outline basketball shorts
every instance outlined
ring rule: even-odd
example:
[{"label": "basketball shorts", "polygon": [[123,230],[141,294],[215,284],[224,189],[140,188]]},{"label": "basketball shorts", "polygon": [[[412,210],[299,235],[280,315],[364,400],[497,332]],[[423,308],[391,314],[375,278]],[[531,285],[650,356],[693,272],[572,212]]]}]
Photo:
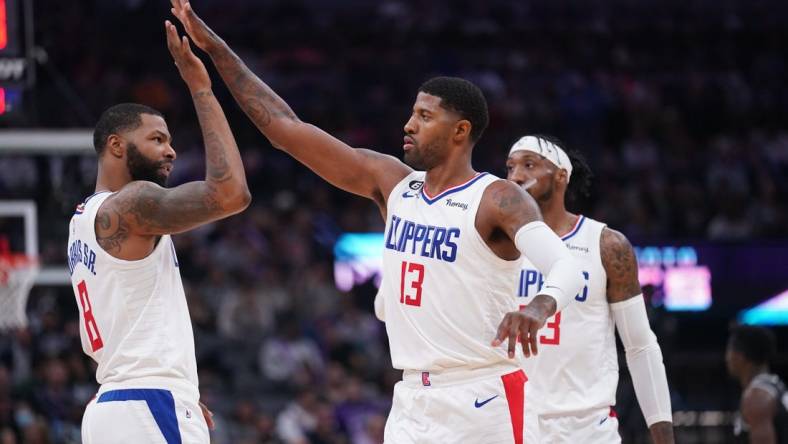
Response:
[{"label": "basketball shorts", "polygon": [[485,376],[468,377],[472,373],[465,371],[443,375],[424,372],[404,371],[403,380],[395,384],[392,408],[385,427],[384,440],[385,444],[472,443],[497,444],[509,444],[538,443],[538,418],[535,412],[529,414],[526,393],[526,374],[521,370],[506,369],[509,373],[487,372]]},{"label": "basketball shorts", "polygon": [[101,392],[88,404],[82,420],[82,444],[138,444],[142,443],[161,444],[208,444],[210,440],[208,428],[198,402],[174,395],[172,391],[161,389],[143,389],[136,388],[112,390]]},{"label": "basketball shorts", "polygon": [[612,408],[604,408],[589,411],[582,414],[558,416],[539,416],[539,427],[541,437],[543,443],[568,444],[585,443],[592,444],[617,444],[622,442],[618,430],[618,420]]}]

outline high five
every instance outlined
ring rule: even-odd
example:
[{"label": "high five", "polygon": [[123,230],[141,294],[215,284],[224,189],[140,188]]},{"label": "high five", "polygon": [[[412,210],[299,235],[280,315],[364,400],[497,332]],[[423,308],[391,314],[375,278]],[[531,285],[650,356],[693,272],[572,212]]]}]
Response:
[{"label": "high five", "polygon": [[[173,0],[173,11],[197,46],[207,52],[241,108],[275,147],[284,150],[333,185],[375,201],[386,221],[386,243],[379,315],[385,318],[394,366],[404,370],[404,379],[397,384],[385,434],[386,442],[456,442],[521,443],[525,433],[536,433],[528,425],[528,412],[524,411],[524,386],[526,377],[513,359],[517,336],[522,336],[525,354],[537,353],[536,332],[556,310],[565,307],[582,287],[582,276],[575,261],[555,234],[542,222],[538,207],[529,195],[513,183],[474,170],[471,164],[471,151],[488,124],[487,105],[480,89],[465,80],[445,77],[428,80],[419,89],[410,118],[406,121],[403,149],[406,162],[369,150],[355,149],[314,126],[301,121],[290,108],[269,86],[255,76],[221,39],[196,15],[189,2]],[[508,312],[516,282],[516,272],[521,252],[545,275],[546,285],[522,311]]]}]

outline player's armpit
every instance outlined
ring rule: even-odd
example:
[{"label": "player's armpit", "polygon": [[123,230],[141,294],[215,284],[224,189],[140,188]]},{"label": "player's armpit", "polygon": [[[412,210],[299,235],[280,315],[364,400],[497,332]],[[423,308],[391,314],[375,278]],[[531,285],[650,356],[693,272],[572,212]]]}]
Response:
[{"label": "player's armpit", "polygon": [[191,182],[172,188],[164,188],[152,182],[144,181],[135,181],[128,184],[102,204],[97,213],[95,226],[97,239],[102,248],[111,253],[120,251],[123,243],[131,236],[150,236],[179,233],[201,225],[239,212],[245,208],[248,201],[240,200],[218,194],[215,185],[206,181]]},{"label": "player's armpit", "polygon": [[641,294],[641,288],[638,278],[638,267],[633,248],[627,238],[622,233],[605,227],[602,232],[600,242],[601,259],[607,275],[607,297],[609,303],[620,302]]}]

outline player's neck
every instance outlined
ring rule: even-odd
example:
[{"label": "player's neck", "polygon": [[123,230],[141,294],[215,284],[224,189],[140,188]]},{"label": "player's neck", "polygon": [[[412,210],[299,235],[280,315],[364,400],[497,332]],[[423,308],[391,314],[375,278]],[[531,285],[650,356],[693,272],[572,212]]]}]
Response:
[{"label": "player's neck", "polygon": [[131,180],[127,173],[118,173],[108,168],[103,167],[99,164],[96,183],[96,192],[101,191],[110,191],[114,192],[117,191],[131,181]]},{"label": "player's neck", "polygon": [[566,234],[572,230],[579,216],[576,215],[567,211],[560,199],[552,199],[548,202],[539,204],[544,222],[559,236]]},{"label": "player's neck", "polygon": [[439,166],[431,169],[426,172],[424,188],[426,193],[431,196],[435,196],[450,188],[463,184],[472,178],[477,174],[468,162],[458,165],[447,162]]},{"label": "player's neck", "polygon": [[769,372],[769,367],[765,365],[761,366],[751,366],[744,370],[740,376],[740,383],[742,388],[746,389],[750,384],[755,377],[761,374]]}]

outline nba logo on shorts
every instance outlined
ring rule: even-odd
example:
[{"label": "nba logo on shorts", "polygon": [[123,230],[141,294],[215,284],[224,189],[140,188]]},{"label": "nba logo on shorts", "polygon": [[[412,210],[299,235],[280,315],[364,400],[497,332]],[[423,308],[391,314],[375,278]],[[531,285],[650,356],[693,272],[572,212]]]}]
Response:
[{"label": "nba logo on shorts", "polygon": [[429,377],[429,372],[422,372],[422,382],[423,386],[429,386],[431,385]]}]

